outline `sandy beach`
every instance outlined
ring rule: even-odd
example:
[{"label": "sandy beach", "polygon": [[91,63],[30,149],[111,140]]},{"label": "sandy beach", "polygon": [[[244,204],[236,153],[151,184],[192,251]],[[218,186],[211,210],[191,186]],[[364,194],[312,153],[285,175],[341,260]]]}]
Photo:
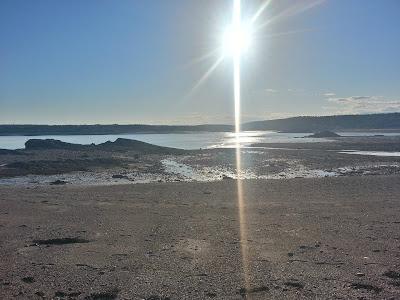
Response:
[{"label": "sandy beach", "polygon": [[216,182],[187,182],[105,186],[40,186],[32,187],[0,186],[0,298],[39,299],[290,299],[398,299],[400,295],[400,208],[399,204],[400,176],[364,176],[353,177],[265,180],[242,180],[243,207],[238,207],[237,181],[228,179]]}]

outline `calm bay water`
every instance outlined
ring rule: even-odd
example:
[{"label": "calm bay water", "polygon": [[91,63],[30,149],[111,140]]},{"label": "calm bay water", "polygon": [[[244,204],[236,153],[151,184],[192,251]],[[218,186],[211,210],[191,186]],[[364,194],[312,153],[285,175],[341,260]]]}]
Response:
[{"label": "calm bay water", "polygon": [[[207,132],[201,133],[197,132],[195,133],[178,133],[164,134],[131,134],[109,135],[62,135],[40,136],[0,136],[0,149],[18,149],[23,148],[26,141],[30,139],[55,139],[70,143],[83,144],[89,144],[93,143],[97,144],[109,141],[114,141],[119,138],[133,139],[161,146],[185,149],[216,148],[228,148],[236,146],[236,137],[234,133],[218,132]],[[303,138],[301,140],[297,139],[310,133],[281,133],[269,131],[253,131],[241,133],[239,139],[242,146],[247,146],[253,143],[259,143],[266,142],[271,143],[304,142],[312,142],[321,141],[321,139]],[[359,132],[355,133],[349,132],[344,133],[338,133],[344,136],[361,136],[372,135],[371,132]],[[373,133],[373,134],[394,135],[400,135],[400,133]]]}]

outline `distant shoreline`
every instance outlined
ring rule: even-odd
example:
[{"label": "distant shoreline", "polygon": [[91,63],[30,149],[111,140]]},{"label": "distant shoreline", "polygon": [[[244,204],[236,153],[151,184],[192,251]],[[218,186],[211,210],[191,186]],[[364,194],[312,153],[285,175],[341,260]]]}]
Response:
[{"label": "distant shoreline", "polygon": [[[241,131],[271,131],[297,133],[313,133],[323,131],[334,131],[383,131],[400,132],[400,113],[382,113],[378,114],[350,115],[322,116],[302,116],[282,119],[248,122],[241,125]],[[123,134],[149,134],[197,132],[233,132],[235,129],[233,125],[215,124],[189,125],[146,125],[142,124],[124,125],[113,124],[105,125],[96,124],[94,125],[54,125],[6,124],[0,126],[0,136],[28,136],[51,135],[100,135]]]},{"label": "distant shoreline", "polygon": [[207,125],[185,126],[143,125],[0,125],[0,136],[30,136],[53,135],[112,135],[116,134],[120,135],[127,134],[161,134],[207,132],[233,132],[233,126],[227,125]]},{"label": "distant shoreline", "polygon": [[[23,134],[8,133],[0,132],[0,137],[29,137],[52,136],[95,136],[116,135],[120,136],[129,135],[164,134],[194,134],[217,133],[234,133],[234,130],[217,130],[213,131],[199,130],[188,130],[184,131],[147,131],[125,132],[96,133],[74,132],[54,132],[56,133],[48,132],[32,134]],[[352,132],[357,133],[370,132],[371,134],[376,133],[400,133],[400,128],[395,128],[391,129],[385,128],[381,129],[377,128],[372,128],[368,129],[345,129],[335,130],[335,132],[339,132],[344,133]],[[247,132],[256,131],[261,131],[281,133],[314,133],[318,131],[301,131],[271,130],[267,129],[265,130],[242,130]]]},{"label": "distant shoreline", "polygon": [[[136,132],[114,133],[60,133],[52,134],[54,133],[48,134],[21,134],[17,135],[11,134],[0,134],[0,137],[30,137],[51,136],[94,136],[115,135],[121,136],[128,135],[134,135],[138,134],[139,135],[144,134],[142,135],[149,134],[191,134],[198,133],[198,134],[214,132],[218,133],[219,132],[234,132],[232,131],[180,131],[172,132],[174,131],[169,132],[143,131],[141,132]],[[399,131],[400,133],[400,128]]]}]

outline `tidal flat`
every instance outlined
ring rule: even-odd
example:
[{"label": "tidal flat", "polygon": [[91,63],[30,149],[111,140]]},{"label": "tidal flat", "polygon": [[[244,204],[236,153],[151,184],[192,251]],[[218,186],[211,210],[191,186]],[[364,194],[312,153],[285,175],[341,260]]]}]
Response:
[{"label": "tidal flat", "polygon": [[400,295],[400,207],[399,202],[400,176],[350,176],[323,178],[300,178],[276,180],[242,180],[240,197],[238,193],[238,180],[225,180],[214,182],[180,182],[106,186],[85,186],[75,185],[22,187],[0,186],[0,298],[6,299],[274,299],[398,299]]},{"label": "tidal flat", "polygon": [[299,138],[297,143],[260,143],[240,148],[240,170],[237,169],[237,150],[233,148],[224,148],[193,150],[186,150],[162,147],[136,141],[121,139],[96,145],[86,145],[70,144],[52,140],[40,141],[29,144],[27,148],[19,150],[4,150],[0,155],[0,185],[48,185],[56,182],[75,185],[104,185],[186,181],[216,181],[226,179],[273,179],[379,175],[395,175],[400,173],[400,137],[369,137],[347,137],[337,138],[327,141],[305,143]]},{"label": "tidal flat", "polygon": [[[1,151],[0,159],[0,299],[13,299],[277,299],[396,299],[400,297],[400,157],[387,155],[382,156],[351,153],[357,151],[395,153],[400,150],[399,137],[336,138],[328,142],[257,144],[236,149],[183,150],[156,146],[136,141],[122,140],[96,145],[75,145],[52,140],[31,142],[25,149]],[[236,167],[240,157],[240,170]]]}]

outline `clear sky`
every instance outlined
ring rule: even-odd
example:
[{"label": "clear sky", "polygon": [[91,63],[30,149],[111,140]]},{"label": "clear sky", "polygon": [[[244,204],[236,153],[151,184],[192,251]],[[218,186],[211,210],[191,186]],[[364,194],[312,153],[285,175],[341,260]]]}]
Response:
[{"label": "clear sky", "polygon": [[[0,123],[61,124],[129,123],[171,124],[232,123],[233,115],[232,84],[232,61],[225,59],[202,85],[193,90],[194,86],[219,56],[218,52],[203,59],[198,59],[219,46],[222,33],[231,18],[232,0],[0,0]],[[329,0],[323,1],[273,0],[258,20],[255,26],[260,26],[250,50],[243,59],[242,67],[243,109],[243,121],[275,118],[296,115],[317,115],[400,111],[400,0]],[[250,17],[265,0],[242,0],[244,17]]]}]

